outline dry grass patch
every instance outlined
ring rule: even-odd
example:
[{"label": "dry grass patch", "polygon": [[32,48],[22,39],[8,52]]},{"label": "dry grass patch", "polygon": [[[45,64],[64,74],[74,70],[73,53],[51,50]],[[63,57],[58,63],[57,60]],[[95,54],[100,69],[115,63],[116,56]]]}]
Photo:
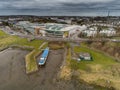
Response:
[{"label": "dry grass patch", "polygon": [[54,41],[53,42],[49,42],[48,45],[51,49],[61,49],[65,47],[65,46],[64,42],[60,42]]},{"label": "dry grass patch", "polygon": [[71,60],[71,49],[69,48],[68,47],[67,51],[66,55],[67,53],[66,58],[66,65],[62,67],[60,73],[60,77],[61,79],[70,80],[72,75],[72,71],[70,67],[69,68],[70,64],[69,60]]},{"label": "dry grass patch", "polygon": [[63,66],[60,73],[60,77],[61,79],[70,80],[71,78],[71,74],[72,76],[71,71],[71,69],[67,66]]},{"label": "dry grass patch", "polygon": [[90,67],[92,70],[90,73],[86,71],[82,70],[79,70],[80,74],[81,75],[78,75],[80,79],[81,79],[91,84],[94,84],[99,85],[105,87],[109,87],[107,88],[113,87],[117,90],[120,90],[120,86],[119,88],[120,82],[120,68],[119,64],[114,64],[116,65],[111,65],[107,68],[105,69],[99,65],[91,66]]}]

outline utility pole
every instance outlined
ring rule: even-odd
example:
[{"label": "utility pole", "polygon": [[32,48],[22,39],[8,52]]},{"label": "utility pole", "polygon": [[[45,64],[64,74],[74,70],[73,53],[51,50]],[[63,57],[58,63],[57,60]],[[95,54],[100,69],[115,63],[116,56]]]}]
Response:
[{"label": "utility pole", "polygon": [[107,21],[108,25],[110,21],[110,11],[108,11]]},{"label": "utility pole", "polygon": [[108,18],[110,15],[110,11],[108,11]]}]

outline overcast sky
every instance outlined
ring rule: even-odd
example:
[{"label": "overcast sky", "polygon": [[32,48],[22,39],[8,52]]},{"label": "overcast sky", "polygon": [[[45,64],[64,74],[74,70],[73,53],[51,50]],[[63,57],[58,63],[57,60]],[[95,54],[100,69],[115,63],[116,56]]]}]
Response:
[{"label": "overcast sky", "polygon": [[105,10],[107,11],[112,10],[120,10],[120,0],[0,0],[0,10],[44,10],[46,13],[52,11],[50,12],[54,11],[58,11],[56,13],[60,11],[61,12],[66,12],[64,13],[70,12],[74,12],[76,13],[87,10],[87,11],[90,10],[90,11],[95,10],[102,10],[100,11]]}]

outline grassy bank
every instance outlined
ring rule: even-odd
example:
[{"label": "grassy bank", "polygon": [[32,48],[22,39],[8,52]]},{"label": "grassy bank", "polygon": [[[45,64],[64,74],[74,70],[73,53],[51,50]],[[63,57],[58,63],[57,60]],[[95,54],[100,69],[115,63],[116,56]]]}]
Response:
[{"label": "grassy bank", "polygon": [[119,53],[120,49],[120,43],[116,42],[118,43],[114,42],[109,42],[111,41],[107,42],[92,42],[88,43],[88,42],[84,44],[87,46],[91,48],[94,48],[106,53],[107,54],[110,56],[114,57],[116,60],[120,62],[120,51]]},{"label": "grassy bank", "polygon": [[33,51],[26,55],[25,59],[26,63],[26,73],[28,74],[33,72],[38,71],[38,65],[37,67],[36,57],[40,52],[41,51],[37,50],[34,49]]},{"label": "grassy bank", "polygon": [[65,64],[67,65],[62,66],[60,73],[60,79],[69,80],[71,79],[71,74],[72,76],[71,72],[71,68],[69,68],[71,57],[71,49],[70,48],[66,48],[66,56],[65,61],[66,59]]},{"label": "grassy bank", "polygon": [[[21,38],[17,36],[11,36],[4,33],[4,32],[0,30],[0,47],[5,46],[12,45],[16,44],[15,45],[19,44],[17,45],[27,46],[31,46],[35,48],[36,49],[40,48],[38,47],[45,41],[40,40],[37,40],[29,41],[25,38]],[[3,36],[4,36],[4,37],[3,38]]]},{"label": "grassy bank", "polygon": [[[27,50],[33,50],[33,51],[29,53],[26,57],[26,61],[25,59],[26,63],[26,72],[29,73],[33,72],[37,70],[37,64],[35,58],[36,60],[36,56],[39,52],[40,53],[41,50],[39,50],[40,45],[45,41],[39,40],[28,41],[26,38],[22,38],[15,36],[11,36],[6,34],[2,31],[0,29],[0,50],[2,50],[7,47],[11,46],[15,47],[19,47]],[[47,47],[47,44],[46,45]]]},{"label": "grassy bank", "polygon": [[4,36],[8,35],[7,34],[0,30],[0,37]]},{"label": "grassy bank", "polygon": [[75,48],[74,46],[74,52],[78,53],[81,52],[87,52],[91,54],[93,58],[93,61],[82,61],[78,62],[74,60],[71,60],[70,63],[70,68],[76,72],[75,74],[79,77],[80,81],[81,79],[90,84],[94,84],[99,85],[105,87],[109,87],[107,88],[113,87],[118,90],[120,90],[120,86],[119,88],[120,82],[120,63],[117,62],[112,58],[106,55],[104,55],[104,53],[97,51],[99,50],[94,50],[87,47],[83,45],[81,45],[81,47],[76,46]]}]

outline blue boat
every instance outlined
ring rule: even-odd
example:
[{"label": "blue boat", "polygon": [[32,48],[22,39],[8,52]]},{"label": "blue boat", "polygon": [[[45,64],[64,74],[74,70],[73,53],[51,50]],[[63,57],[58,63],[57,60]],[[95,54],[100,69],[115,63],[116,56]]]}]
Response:
[{"label": "blue boat", "polygon": [[49,48],[47,47],[43,52],[41,56],[38,64],[41,66],[46,64],[45,63],[47,59],[49,52]]}]

